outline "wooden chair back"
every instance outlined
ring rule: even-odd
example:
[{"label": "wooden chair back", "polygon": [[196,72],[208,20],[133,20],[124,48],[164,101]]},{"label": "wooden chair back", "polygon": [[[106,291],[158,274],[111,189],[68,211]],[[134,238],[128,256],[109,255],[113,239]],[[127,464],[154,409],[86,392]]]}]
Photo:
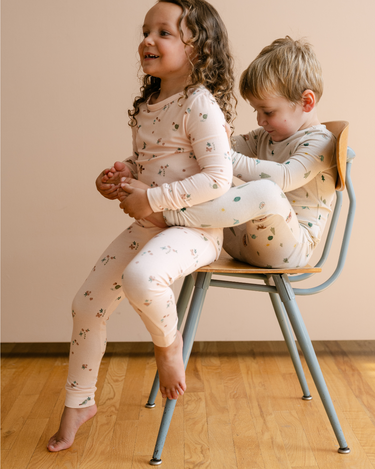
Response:
[{"label": "wooden chair back", "polygon": [[349,123],[346,121],[331,121],[323,123],[326,127],[337,139],[336,148],[337,175],[336,190],[340,191],[344,190],[345,186],[346,169],[347,155],[348,133],[349,129]]}]

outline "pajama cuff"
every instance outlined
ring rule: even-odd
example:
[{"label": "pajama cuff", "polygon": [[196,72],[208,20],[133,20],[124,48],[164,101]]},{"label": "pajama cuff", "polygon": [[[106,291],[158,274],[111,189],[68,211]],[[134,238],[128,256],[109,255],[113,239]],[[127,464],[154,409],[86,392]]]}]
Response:
[{"label": "pajama cuff", "polygon": [[65,387],[66,391],[65,406],[71,408],[82,408],[89,407],[95,405],[95,396],[94,396],[96,388],[92,390],[81,388],[79,386],[72,388],[72,387],[68,380]]}]

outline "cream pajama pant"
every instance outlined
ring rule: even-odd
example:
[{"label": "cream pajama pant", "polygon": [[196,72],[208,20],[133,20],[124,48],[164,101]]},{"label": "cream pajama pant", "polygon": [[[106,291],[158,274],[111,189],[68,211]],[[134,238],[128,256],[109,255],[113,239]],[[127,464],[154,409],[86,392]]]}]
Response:
[{"label": "cream pajama pant", "polygon": [[280,187],[272,181],[265,179],[246,183],[237,187],[233,187],[222,196],[214,200],[182,210],[162,212],[167,224],[194,227],[225,227],[223,248],[234,258],[256,266],[272,268],[303,267],[312,255],[315,244],[307,228],[300,223],[294,209]]},{"label": "cream pajama pant", "polygon": [[122,299],[126,297],[144,322],[155,344],[159,346],[168,346],[175,340],[177,329],[177,318],[174,294],[170,287],[178,278],[188,275],[201,266],[211,263],[217,258],[218,252],[213,241],[208,239],[203,229],[176,227],[164,229],[157,228],[152,223],[143,220],[134,223],[114,240],[102,255],[74,299],[72,307],[73,327],[65,406],[75,408],[88,407],[95,403],[94,396],[100,363],[106,349],[106,321]]}]

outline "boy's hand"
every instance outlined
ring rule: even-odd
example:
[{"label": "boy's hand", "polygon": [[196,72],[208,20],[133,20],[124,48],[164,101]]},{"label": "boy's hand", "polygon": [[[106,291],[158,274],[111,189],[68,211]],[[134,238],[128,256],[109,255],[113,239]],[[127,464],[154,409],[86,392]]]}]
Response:
[{"label": "boy's hand", "polygon": [[228,123],[226,121],[225,125],[225,129],[227,136],[230,148],[231,146],[231,129]]},{"label": "boy's hand", "polygon": [[139,219],[145,218],[152,214],[153,212],[147,198],[147,191],[143,188],[135,187],[123,182],[119,191],[118,197],[121,201],[120,206],[126,214],[138,220]]}]

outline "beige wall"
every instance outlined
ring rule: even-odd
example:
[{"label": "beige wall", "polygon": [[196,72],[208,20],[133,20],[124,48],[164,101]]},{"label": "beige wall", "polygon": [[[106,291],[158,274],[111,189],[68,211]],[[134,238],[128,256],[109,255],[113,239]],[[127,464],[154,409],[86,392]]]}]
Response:
[{"label": "beige wall", "polygon": [[[127,111],[137,90],[137,46],[144,14],[155,0],[2,0],[2,276],[2,342],[31,342],[69,341],[71,326],[70,304],[75,292],[104,248],[131,221],[118,208],[116,203],[104,199],[95,191],[94,180],[99,172],[117,159],[123,159],[130,151],[130,131],[127,125]],[[249,1],[245,0],[211,0],[226,22],[233,47],[238,75],[264,46],[279,36],[306,37],[314,45],[322,64],[325,77],[325,90],[319,112],[321,120],[345,119],[351,122],[349,142],[358,155],[353,171],[359,207],[345,271],[335,285],[320,295],[300,299],[300,305],[313,339],[375,339],[375,317],[372,299],[372,268],[374,264],[374,217],[371,210],[374,200],[374,155],[372,151],[374,100],[374,31],[375,3],[371,0],[298,0]],[[197,338],[201,340],[268,340],[281,338],[267,295],[212,289],[209,293]],[[129,305],[123,301],[108,323],[108,339],[114,341],[149,340],[149,336]],[[254,115],[241,99],[235,129],[242,133],[256,126]],[[334,267],[334,259],[326,268]]]}]

